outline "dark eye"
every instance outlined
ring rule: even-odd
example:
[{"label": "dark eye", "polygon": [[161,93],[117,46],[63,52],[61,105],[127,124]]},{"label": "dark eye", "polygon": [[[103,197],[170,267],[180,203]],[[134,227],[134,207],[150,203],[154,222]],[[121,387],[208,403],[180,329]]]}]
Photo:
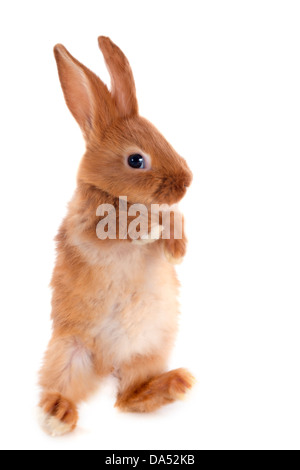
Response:
[{"label": "dark eye", "polygon": [[128,162],[129,166],[135,169],[144,169],[145,167],[145,160],[143,156],[139,154],[134,154],[130,156],[129,155]]}]

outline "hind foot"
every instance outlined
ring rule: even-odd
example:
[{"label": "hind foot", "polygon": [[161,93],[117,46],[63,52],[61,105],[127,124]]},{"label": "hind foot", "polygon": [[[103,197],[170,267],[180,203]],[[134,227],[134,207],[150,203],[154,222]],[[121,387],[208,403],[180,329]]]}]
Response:
[{"label": "hind foot", "polygon": [[61,436],[71,432],[75,429],[78,421],[78,415],[77,410],[73,403],[58,394],[50,393],[45,393],[42,398],[39,407],[39,420],[44,431],[53,437]]},{"label": "hind foot", "polygon": [[140,387],[126,391],[119,396],[115,406],[123,411],[142,412],[150,412],[155,410],[166,404],[171,403],[179,399],[182,399],[188,390],[191,389],[195,381],[194,377],[185,369],[178,369],[160,375],[141,385]]}]

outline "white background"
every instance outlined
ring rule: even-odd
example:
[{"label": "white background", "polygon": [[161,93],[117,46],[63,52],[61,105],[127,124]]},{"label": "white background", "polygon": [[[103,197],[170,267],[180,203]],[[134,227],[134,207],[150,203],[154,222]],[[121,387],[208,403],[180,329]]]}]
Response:
[{"label": "white background", "polygon": [[[0,304],[1,412],[0,447],[7,449],[276,449],[300,448],[300,386],[299,371],[300,191],[300,10],[298,1],[213,1],[113,1],[27,1],[0,2],[1,85],[0,90],[1,291]],[[127,54],[135,74],[141,113],[155,124],[191,165],[195,180],[182,206],[186,216],[190,243],[188,257],[178,272],[182,282],[182,316],[180,332],[170,367],[187,366],[199,381],[186,400],[149,415],[121,414],[113,408],[115,392],[114,384],[108,380],[97,395],[81,408],[80,427],[73,435],[54,440],[42,433],[35,421],[34,409],[38,399],[37,372],[51,331],[49,283],[54,262],[54,237],[74,188],[77,168],[85,147],[80,131],[64,103],[52,51],[54,44],[60,41],[79,59],[107,81],[109,77],[96,42],[99,34],[110,36]]]}]

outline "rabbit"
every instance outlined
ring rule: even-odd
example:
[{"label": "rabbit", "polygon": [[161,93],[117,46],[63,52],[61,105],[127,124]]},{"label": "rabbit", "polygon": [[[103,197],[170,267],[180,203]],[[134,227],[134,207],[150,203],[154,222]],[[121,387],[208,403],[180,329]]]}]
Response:
[{"label": "rabbit", "polygon": [[184,231],[180,239],[174,238],[174,223],[170,228],[170,238],[163,238],[163,225],[149,226],[139,239],[119,237],[101,240],[95,232],[100,219],[96,209],[102,204],[109,204],[117,209],[121,207],[119,196],[126,196],[129,205],[142,204],[149,208],[153,204],[176,205],[183,197],[192,181],[192,174],[186,162],[149,121],[139,115],[135,84],[131,68],[125,55],[108,37],[100,36],[98,42],[111,78],[111,90],[91,71],[72,56],[62,44],[55,45],[54,51],[60,81],[67,106],[81,128],[86,144],[86,150],[79,167],[76,190],[56,238],[57,258],[51,284],[53,293],[52,304],[53,334],[47,349],[39,376],[41,392],[39,410],[42,427],[52,436],[59,436],[74,431],[78,421],[78,405],[96,389],[101,379],[110,374],[118,378],[116,408],[126,412],[151,412],[184,396],[194,383],[194,376],[184,368],[167,371],[167,363],[177,333],[179,309],[178,298],[179,285],[174,265],[185,256],[187,240]]}]

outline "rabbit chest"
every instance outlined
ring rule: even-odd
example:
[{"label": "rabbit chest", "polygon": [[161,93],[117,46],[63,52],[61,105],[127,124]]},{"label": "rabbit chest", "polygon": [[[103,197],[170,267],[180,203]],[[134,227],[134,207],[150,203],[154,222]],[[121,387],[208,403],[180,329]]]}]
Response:
[{"label": "rabbit chest", "polygon": [[165,259],[162,247],[158,244],[142,246],[137,246],[127,243],[120,243],[107,250],[100,250],[96,253],[84,253],[91,261],[99,266],[99,303],[93,314],[91,332],[102,355],[112,362],[116,367],[123,362],[129,360],[136,355],[143,355],[154,354],[158,351],[171,347],[177,328],[178,306],[177,300],[178,288],[178,283],[174,269]]}]

